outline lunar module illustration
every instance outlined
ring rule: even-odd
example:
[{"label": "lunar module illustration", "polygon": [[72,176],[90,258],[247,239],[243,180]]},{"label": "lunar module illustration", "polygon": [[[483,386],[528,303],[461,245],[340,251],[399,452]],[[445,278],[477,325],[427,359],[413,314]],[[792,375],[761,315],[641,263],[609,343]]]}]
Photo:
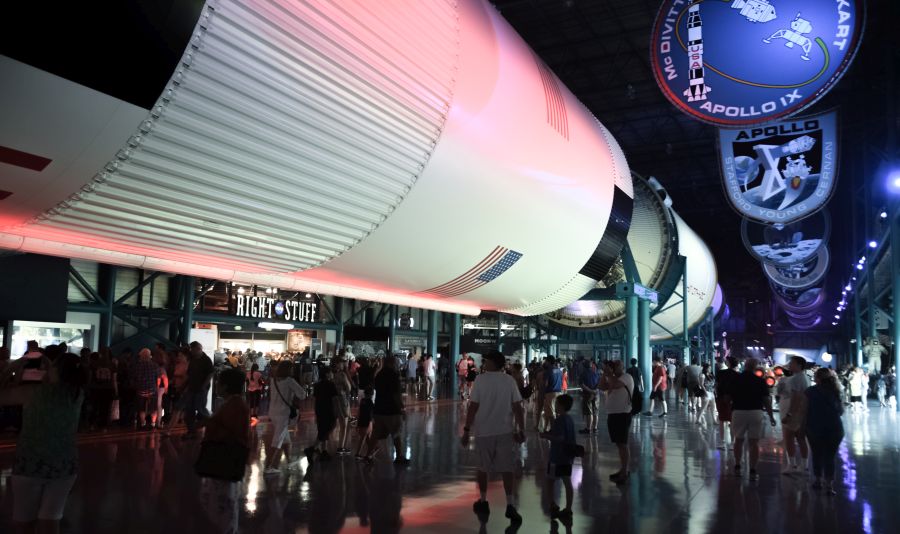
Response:
[{"label": "lunar module illustration", "polygon": [[739,9],[742,16],[746,17],[748,21],[756,23],[764,23],[775,19],[777,15],[774,6],[770,4],[769,0],[734,0],[731,6],[734,9]]},{"label": "lunar module illustration", "polygon": [[806,61],[810,60],[809,55],[812,45],[812,40],[804,35],[810,33],[813,29],[812,25],[808,20],[801,18],[799,12],[791,23],[791,29],[780,29],[767,38],[762,41],[769,44],[774,39],[786,39],[785,47],[793,48],[795,44],[801,48],[803,52],[800,58]]},{"label": "lunar module illustration", "polygon": [[[765,202],[784,192],[784,197],[777,209],[783,209],[796,201],[802,193],[804,182],[812,178],[817,178],[819,174],[811,174],[812,168],[801,153],[811,150],[816,142],[811,136],[803,135],[781,145],[769,145],[761,144],[753,147],[758,157],[739,156],[735,158],[735,169],[737,177],[745,191],[745,195],[758,196],[760,201]],[[764,170],[761,186],[749,188],[758,175],[760,164]],[[787,156],[786,168],[781,171],[781,160]],[[799,155],[801,156],[793,160],[790,156]]]}]

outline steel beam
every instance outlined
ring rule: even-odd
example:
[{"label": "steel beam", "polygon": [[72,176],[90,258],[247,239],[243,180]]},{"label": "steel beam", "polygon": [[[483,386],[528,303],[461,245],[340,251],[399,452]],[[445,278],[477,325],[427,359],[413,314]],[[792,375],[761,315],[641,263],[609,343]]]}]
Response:
[{"label": "steel beam", "polygon": [[683,331],[682,335],[683,347],[683,360],[686,366],[690,364],[690,350],[688,326],[688,304],[687,295],[688,291],[687,274],[687,259],[685,256],[682,263],[682,300],[683,322]]},{"label": "steel beam", "polygon": [[652,383],[651,351],[650,344],[650,301],[641,298],[638,303],[639,312],[638,323],[639,343],[637,355],[639,368],[642,376],[644,385],[643,396],[644,406],[649,406],[649,401]]},{"label": "steel beam", "polygon": [[626,338],[626,353],[623,357],[623,363],[627,363],[629,359],[638,356],[639,348],[639,300],[636,295],[632,295],[626,298],[626,319],[627,323]]}]

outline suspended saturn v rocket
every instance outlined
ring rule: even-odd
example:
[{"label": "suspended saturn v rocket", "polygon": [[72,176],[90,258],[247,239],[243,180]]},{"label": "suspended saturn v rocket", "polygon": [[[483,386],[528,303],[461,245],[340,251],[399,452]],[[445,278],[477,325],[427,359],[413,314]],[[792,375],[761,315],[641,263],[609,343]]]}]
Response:
[{"label": "suspended saturn v rocket", "polygon": [[687,51],[689,58],[689,87],[683,92],[689,102],[703,101],[707,99],[706,95],[712,89],[705,84],[704,77],[703,50],[702,21],[700,14],[700,5],[698,1],[689,7],[687,24],[688,34]]},{"label": "suspended saturn v rocket", "polygon": [[[0,60],[0,100],[0,144],[48,163],[0,172],[0,192],[10,192],[0,216],[0,248],[98,261],[153,270],[470,314],[489,308],[528,316],[567,306],[593,288],[615,262],[625,242],[632,211],[633,187],[625,156],[608,130],[580,103],[485,0],[316,1],[210,0],[198,11],[195,2],[175,1],[165,16],[154,17],[136,0],[102,8],[124,11],[123,17],[89,17],[93,5],[49,10],[18,4],[19,17]],[[151,93],[149,102],[116,93],[130,80],[115,69],[139,71],[142,65],[162,65],[162,80],[136,88]],[[116,48],[108,36],[97,50],[77,50],[91,42],[81,35],[108,35],[110,23],[129,46]],[[142,44],[172,28],[153,28],[153,23],[186,28],[183,38],[171,35],[156,47]],[[39,50],[49,49],[69,59],[43,61]],[[57,35],[77,26],[79,38],[65,39]],[[174,49],[170,64],[158,50]],[[47,184],[39,193],[28,188],[37,183]],[[194,19],[172,21],[186,12]]]}]

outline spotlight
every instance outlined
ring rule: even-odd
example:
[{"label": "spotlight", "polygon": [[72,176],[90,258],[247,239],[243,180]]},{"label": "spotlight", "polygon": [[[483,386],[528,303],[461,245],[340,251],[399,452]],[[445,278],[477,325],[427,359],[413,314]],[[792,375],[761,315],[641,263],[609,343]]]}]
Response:
[{"label": "spotlight", "polygon": [[888,215],[886,211],[881,211],[879,215],[880,218],[882,219],[886,219]]},{"label": "spotlight", "polygon": [[244,294],[245,292],[245,288],[243,287],[238,287],[237,291],[239,295],[240,294]]},{"label": "spotlight", "polygon": [[830,323],[834,326],[835,326],[839,323],[835,322]]},{"label": "spotlight", "polygon": [[851,276],[851,281],[856,281],[857,279],[854,275],[852,278]]},{"label": "spotlight", "polygon": [[878,244],[877,241],[871,240],[868,244],[869,248],[873,249],[877,248]]},{"label": "spotlight", "polygon": [[840,315],[835,315],[834,318],[838,320],[840,320]]},{"label": "spotlight", "polygon": [[862,263],[858,264],[857,263],[856,268],[859,270],[863,270],[863,268],[864,268],[862,264],[860,264]]},{"label": "spotlight", "polygon": [[766,327],[770,327],[772,326],[771,323],[766,323]]}]

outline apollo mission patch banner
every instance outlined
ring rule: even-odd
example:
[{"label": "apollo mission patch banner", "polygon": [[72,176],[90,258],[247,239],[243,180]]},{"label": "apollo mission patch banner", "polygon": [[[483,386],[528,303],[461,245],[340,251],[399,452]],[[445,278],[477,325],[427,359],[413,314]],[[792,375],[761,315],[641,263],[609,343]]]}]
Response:
[{"label": "apollo mission patch banner", "polygon": [[794,115],[810,105],[830,90],[851,63],[862,37],[865,0],[664,0],[657,16],[652,34],[651,53],[654,74],[664,94],[677,108],[697,119],[724,127],[735,127],[766,123]]},{"label": "apollo mission patch banner", "polygon": [[817,115],[737,130],[719,129],[719,151],[726,198],[739,214],[752,221],[769,224],[785,224],[802,219],[820,210],[830,198],[835,188],[838,165],[837,112],[833,111]]}]

